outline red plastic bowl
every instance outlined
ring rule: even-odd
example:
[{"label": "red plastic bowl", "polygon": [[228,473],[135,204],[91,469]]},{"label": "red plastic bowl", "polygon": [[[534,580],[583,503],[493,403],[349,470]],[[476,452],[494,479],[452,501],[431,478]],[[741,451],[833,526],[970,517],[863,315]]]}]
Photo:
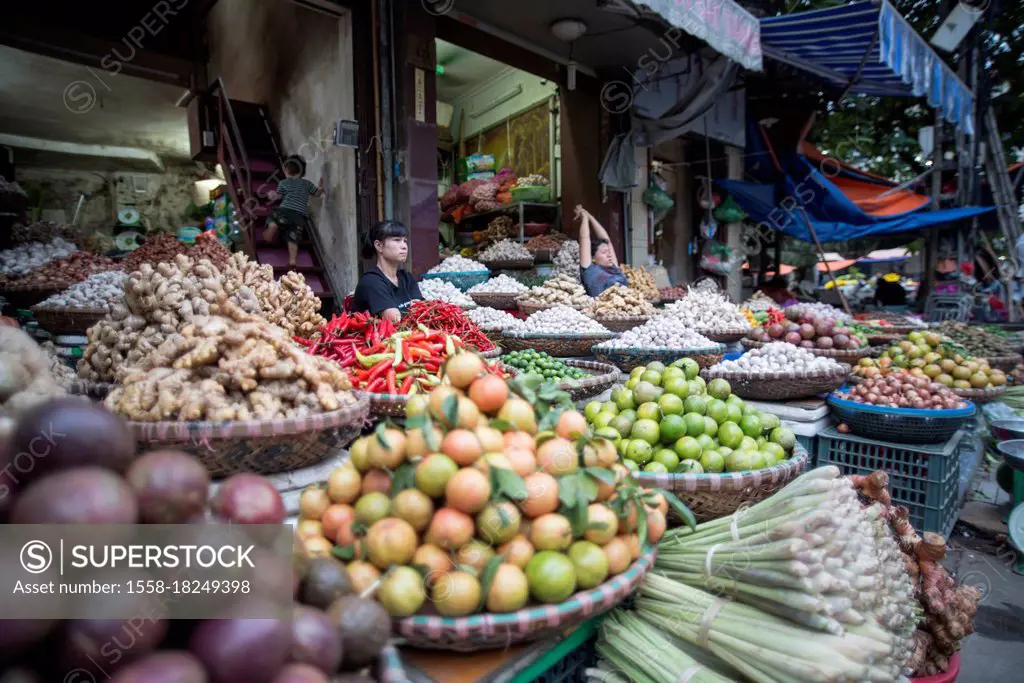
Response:
[{"label": "red plastic bowl", "polygon": [[950,657],[948,670],[946,672],[932,676],[920,677],[914,677],[910,679],[913,683],[954,683],[958,676],[960,668],[960,659],[958,653],[955,653]]},{"label": "red plastic bowl", "polygon": [[551,225],[547,223],[524,223],[523,230],[525,236],[536,236],[544,234],[549,231]]}]

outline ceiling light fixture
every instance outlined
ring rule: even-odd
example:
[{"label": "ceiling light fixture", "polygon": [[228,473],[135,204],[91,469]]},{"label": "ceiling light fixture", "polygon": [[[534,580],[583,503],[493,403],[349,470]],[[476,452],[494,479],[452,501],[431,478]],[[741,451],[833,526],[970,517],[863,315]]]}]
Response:
[{"label": "ceiling light fixture", "polygon": [[581,20],[573,18],[558,19],[550,25],[550,29],[553,35],[564,42],[569,43],[570,49],[569,61],[567,67],[567,87],[569,91],[575,91],[576,85],[577,63],[573,57],[575,42],[587,32],[587,24]]}]

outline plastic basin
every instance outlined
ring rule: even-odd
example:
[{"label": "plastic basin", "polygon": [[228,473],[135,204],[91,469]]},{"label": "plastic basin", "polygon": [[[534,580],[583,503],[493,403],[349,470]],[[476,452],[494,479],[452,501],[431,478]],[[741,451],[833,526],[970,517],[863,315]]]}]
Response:
[{"label": "plastic basin", "polygon": [[1024,419],[998,419],[990,422],[989,425],[993,434],[999,441],[1003,441],[1017,439],[1024,439]]},{"label": "plastic basin", "polygon": [[1001,454],[1003,454],[1008,465],[1017,471],[1024,472],[1024,439],[1015,439],[1013,440],[1003,441],[997,444],[997,448]]},{"label": "plastic basin", "polygon": [[958,653],[954,653],[949,660],[948,670],[944,673],[933,676],[919,677],[913,677],[909,679],[913,683],[953,683],[958,677],[960,666],[960,659]]}]

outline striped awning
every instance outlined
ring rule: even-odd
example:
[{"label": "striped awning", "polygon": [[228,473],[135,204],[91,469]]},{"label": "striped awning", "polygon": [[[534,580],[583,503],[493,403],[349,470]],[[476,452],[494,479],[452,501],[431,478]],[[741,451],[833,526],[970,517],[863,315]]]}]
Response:
[{"label": "striped awning", "polygon": [[761,19],[761,41],[764,55],[813,74],[853,93],[881,96],[926,97],[930,106],[941,111],[944,118],[968,134],[974,134],[973,109],[973,94],[927,43],[886,0],[866,0],[842,6]]}]

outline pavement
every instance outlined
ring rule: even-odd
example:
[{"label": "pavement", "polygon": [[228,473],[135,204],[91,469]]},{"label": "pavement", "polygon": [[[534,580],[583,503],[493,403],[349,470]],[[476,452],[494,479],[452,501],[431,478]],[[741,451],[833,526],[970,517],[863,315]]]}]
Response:
[{"label": "pavement", "polygon": [[983,592],[975,620],[975,633],[961,642],[961,668],[957,683],[985,683],[1019,681],[1024,680],[1024,576],[1014,573],[1013,567],[1020,554],[1006,540],[1005,516],[1010,507],[1009,496],[994,483],[994,469],[983,465],[979,467],[968,491],[959,522],[948,540],[947,555],[943,563],[960,582],[976,586]]}]

